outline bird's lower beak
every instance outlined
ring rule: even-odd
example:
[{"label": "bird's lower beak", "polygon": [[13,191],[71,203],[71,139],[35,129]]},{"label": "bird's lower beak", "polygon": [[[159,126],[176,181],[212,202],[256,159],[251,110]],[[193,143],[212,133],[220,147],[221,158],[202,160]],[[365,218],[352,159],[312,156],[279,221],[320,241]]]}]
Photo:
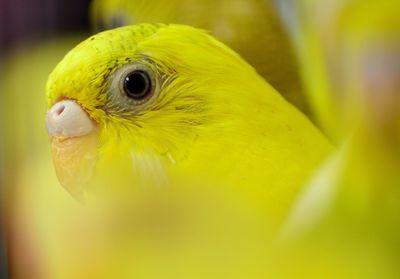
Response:
[{"label": "bird's lower beak", "polygon": [[63,100],[53,105],[47,113],[46,122],[48,132],[51,142],[52,156],[58,178],[63,187],[67,189],[77,200],[84,201],[85,186],[91,177],[92,172],[95,164],[98,134],[97,124],[92,120],[84,109],[79,104],[72,100]]}]

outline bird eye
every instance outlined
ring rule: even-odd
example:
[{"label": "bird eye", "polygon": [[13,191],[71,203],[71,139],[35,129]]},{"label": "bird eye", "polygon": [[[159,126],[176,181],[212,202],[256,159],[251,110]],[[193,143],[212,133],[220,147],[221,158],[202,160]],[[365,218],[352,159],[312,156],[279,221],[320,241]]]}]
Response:
[{"label": "bird eye", "polygon": [[146,72],[142,70],[135,70],[130,72],[124,77],[123,86],[124,93],[130,98],[137,101],[140,101],[147,98],[151,95],[152,91],[152,80]]},{"label": "bird eye", "polygon": [[160,90],[160,85],[158,77],[151,66],[139,63],[129,63],[117,69],[110,77],[111,81],[108,93],[113,104],[121,107],[125,107],[130,110],[134,110],[141,109],[142,105],[146,105],[154,101]]}]

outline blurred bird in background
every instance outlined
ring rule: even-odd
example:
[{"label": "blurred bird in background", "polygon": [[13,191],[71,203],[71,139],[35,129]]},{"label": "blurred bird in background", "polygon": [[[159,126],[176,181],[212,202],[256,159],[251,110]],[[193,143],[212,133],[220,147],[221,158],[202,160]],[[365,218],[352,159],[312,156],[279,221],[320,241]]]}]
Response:
[{"label": "blurred bird in background", "polygon": [[[330,163],[315,179],[296,206],[287,231],[299,246],[292,245],[293,260],[304,259],[299,265],[306,264],[318,258],[319,265],[325,267],[315,272],[317,277],[324,277],[335,272],[335,277],[348,278],[397,278],[399,274],[398,262],[400,254],[399,237],[400,165],[399,142],[400,101],[399,96],[400,56],[400,5],[397,0],[380,3],[373,1],[300,1],[293,6],[287,5],[286,12],[292,15],[293,23],[292,27],[294,42],[297,46],[302,72],[314,111],[325,130],[341,147]],[[304,272],[314,269],[309,265],[305,268],[298,268]],[[311,249],[314,253],[300,253],[304,248]]]}]

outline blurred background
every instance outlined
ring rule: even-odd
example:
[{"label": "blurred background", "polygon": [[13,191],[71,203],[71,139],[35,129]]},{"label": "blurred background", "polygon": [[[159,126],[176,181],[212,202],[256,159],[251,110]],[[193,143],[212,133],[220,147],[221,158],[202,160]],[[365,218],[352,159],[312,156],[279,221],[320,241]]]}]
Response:
[{"label": "blurred background", "polygon": [[[0,0],[0,71],[1,75],[0,96],[1,117],[0,126],[0,199],[1,206],[0,225],[0,278],[42,278],[35,274],[36,267],[22,256],[20,261],[14,269],[14,263],[8,259],[19,258],[19,253],[8,243],[15,242],[23,242],[23,235],[13,229],[15,224],[12,220],[18,205],[10,206],[18,199],[13,193],[16,189],[16,177],[20,172],[18,171],[24,163],[32,154],[24,154],[27,148],[33,153],[38,152],[33,138],[29,136],[14,146],[12,142],[25,135],[29,135],[29,131],[18,133],[18,130],[44,129],[40,119],[45,111],[44,84],[47,74],[68,48],[78,41],[77,34],[89,34],[90,30],[89,7],[89,1],[81,0],[64,1],[60,0],[20,0],[16,1]],[[46,50],[46,45],[61,37],[72,37],[70,45],[63,47],[62,42],[51,45],[58,54],[57,58]],[[37,121],[33,120],[28,114],[21,115],[21,110],[32,109],[38,114]],[[6,105],[12,103],[16,106],[6,111]],[[21,253],[29,254],[29,248],[25,247]],[[14,124],[6,123],[12,119],[16,120]],[[45,139],[44,131],[38,132]],[[10,124],[17,126],[10,129]],[[55,57],[50,59],[48,55]]]},{"label": "blurred background", "polygon": [[296,202],[282,229],[282,233],[271,246],[272,257],[264,264],[272,278],[400,278],[400,272],[400,81],[400,3],[396,0],[379,1],[367,0],[274,0],[199,0],[146,1],[142,0],[0,0],[0,182],[1,214],[0,278],[92,278],[96,273],[90,262],[81,261],[98,252],[84,236],[89,226],[73,199],[59,185],[53,170],[44,121],[46,111],[45,86],[47,76],[69,49],[94,32],[124,25],[145,22],[183,23],[206,29],[239,53],[290,102],[305,114],[336,146],[337,151],[319,168]]},{"label": "blurred background", "polygon": [[32,1],[23,0],[12,1],[3,0],[0,2],[1,28],[1,48],[3,55],[16,47],[23,47],[28,39],[32,43],[52,38],[61,34],[68,34],[76,32],[87,32],[90,30],[88,8],[89,10],[89,1],[68,1],[68,4],[64,1],[38,0]]}]

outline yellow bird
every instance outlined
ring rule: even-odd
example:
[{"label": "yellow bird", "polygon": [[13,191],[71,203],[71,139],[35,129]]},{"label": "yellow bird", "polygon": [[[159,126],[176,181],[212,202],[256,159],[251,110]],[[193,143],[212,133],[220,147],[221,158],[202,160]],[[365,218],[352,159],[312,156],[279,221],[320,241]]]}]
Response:
[{"label": "yellow bird", "polygon": [[331,150],[331,145],[303,114],[287,102],[236,53],[203,31],[190,27],[178,25],[141,24],[111,30],[92,36],[67,54],[50,75],[47,86],[48,101],[47,126],[51,137],[54,161],[61,183],[73,193],[79,196],[98,191],[132,191],[139,192],[145,187],[150,188],[161,185],[187,185],[195,189],[195,184],[235,193],[241,202],[255,207],[274,224],[282,218],[301,187]]},{"label": "yellow bird", "polygon": [[91,11],[93,23],[97,30],[109,29],[131,24],[146,23],[171,23],[188,25],[203,29],[210,30],[214,36],[237,52],[256,69],[258,73],[262,76],[288,100],[304,112],[308,113],[308,103],[301,89],[297,64],[285,29],[282,24],[280,17],[272,0],[159,0],[152,1],[144,0],[94,0],[91,6]]}]

